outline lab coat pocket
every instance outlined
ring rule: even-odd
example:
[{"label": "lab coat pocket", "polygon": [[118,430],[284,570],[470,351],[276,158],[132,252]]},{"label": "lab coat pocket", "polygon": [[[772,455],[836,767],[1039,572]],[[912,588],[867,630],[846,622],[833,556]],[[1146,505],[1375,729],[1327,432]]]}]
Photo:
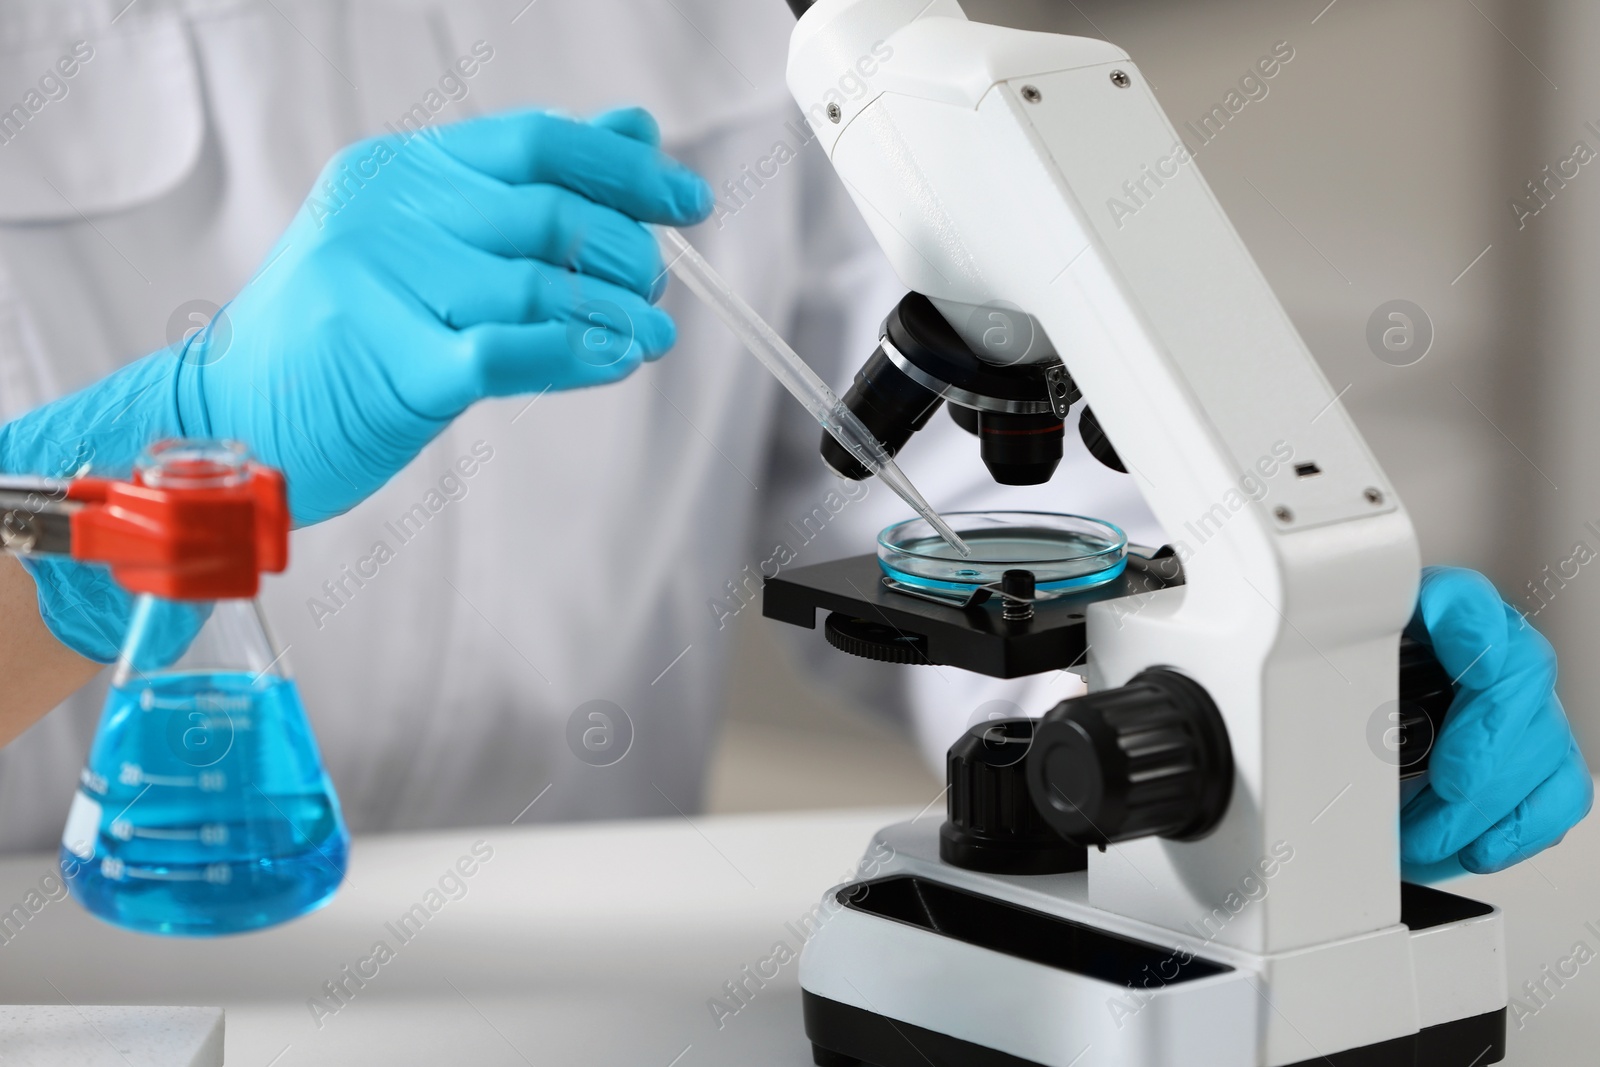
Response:
[{"label": "lab coat pocket", "polygon": [[0,45],[0,224],[76,220],[123,210],[156,199],[178,186],[197,164],[203,144],[205,126],[199,74],[187,26],[179,18],[129,18],[122,27],[65,29],[21,45]]}]

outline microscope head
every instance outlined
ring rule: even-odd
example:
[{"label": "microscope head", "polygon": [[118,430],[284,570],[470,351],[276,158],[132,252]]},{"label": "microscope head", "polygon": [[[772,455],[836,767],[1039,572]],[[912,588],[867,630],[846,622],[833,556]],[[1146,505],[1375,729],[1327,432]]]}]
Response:
[{"label": "microscope head", "polygon": [[[1066,419],[1081,394],[1058,356],[1028,360],[1027,345],[1017,343],[1018,334],[1031,335],[1031,321],[1023,312],[997,308],[978,309],[978,314],[994,319],[994,329],[973,331],[977,336],[996,340],[975,351],[926,295],[909,293],[885,319],[879,343],[842,399],[893,456],[947,403],[953,420],[979,438],[981,458],[997,484],[1021,486],[1044,484],[1051,479],[1063,455]],[[1079,433],[1094,455],[1113,469],[1124,469],[1091,412],[1083,412]],[[870,473],[829,435],[823,434],[821,450],[825,462],[840,475],[857,481]]]}]

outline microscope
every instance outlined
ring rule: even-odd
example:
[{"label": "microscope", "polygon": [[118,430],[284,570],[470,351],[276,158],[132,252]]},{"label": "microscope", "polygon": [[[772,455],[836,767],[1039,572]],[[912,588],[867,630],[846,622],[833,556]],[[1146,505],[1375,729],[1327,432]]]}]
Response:
[{"label": "microscope", "polygon": [[[1426,773],[1425,745],[1452,698],[1451,681],[1426,649],[1401,639],[1418,591],[1420,550],[1404,508],[1221,208],[1135,63],[1104,41],[974,24],[952,0],[790,0],[800,17],[791,40],[787,81],[854,202],[910,293],[892,313],[845,401],[892,452],[944,407],[978,439],[982,460],[1000,484],[1044,484],[1062,456],[1068,412],[1081,401],[1082,442],[1104,463],[1132,474],[1165,531],[1204,521],[1209,536],[1193,551],[1130,552],[1125,570],[1098,585],[1045,596],[1024,568],[965,598],[888,580],[874,554],[789,571],[765,583],[764,615],[825,632],[837,649],[881,661],[948,666],[1006,679],[1068,669],[1085,674],[1089,692],[1030,718],[980,723],[949,750],[948,816],[886,827],[869,846],[874,876],[827,890],[823,922],[799,960],[806,1030],[818,1067],[1288,1067],[1476,1067],[1503,1059],[1507,997],[1501,914],[1493,907],[1401,880],[1397,821],[1404,778]],[[865,474],[826,440],[823,457],[844,477]]]}]

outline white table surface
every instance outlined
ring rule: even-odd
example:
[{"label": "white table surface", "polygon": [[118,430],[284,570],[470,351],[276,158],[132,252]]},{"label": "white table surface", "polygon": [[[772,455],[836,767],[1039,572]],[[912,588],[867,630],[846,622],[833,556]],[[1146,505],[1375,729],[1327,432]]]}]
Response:
[{"label": "white table surface", "polygon": [[[349,879],[332,905],[298,922],[264,933],[212,941],[169,940],[135,935],[101,924],[68,900],[49,904],[0,949],[0,1004],[218,1004],[227,1010],[227,1063],[232,1067],[409,1064],[668,1067],[809,1066],[793,963],[719,1030],[706,1003],[745,965],[766,958],[827,886],[846,878],[873,830],[910,812],[874,811],[723,817],[532,828],[511,827],[357,840]],[[1584,923],[1600,928],[1600,830],[1591,819],[1559,849],[1507,873],[1457,888],[1508,909],[1509,969],[1514,989],[1585,942],[1600,953],[1600,940]],[[1510,1064],[1588,1063],[1600,1025],[1600,959],[1584,968],[1520,1029],[1512,1025]],[[495,853],[411,940],[403,946],[386,927],[423,896],[479,840]],[[344,1008],[317,1024],[307,1003],[341,967],[368,955],[379,938],[398,948]],[[0,861],[0,912],[21,901],[54,862],[45,856]]]}]

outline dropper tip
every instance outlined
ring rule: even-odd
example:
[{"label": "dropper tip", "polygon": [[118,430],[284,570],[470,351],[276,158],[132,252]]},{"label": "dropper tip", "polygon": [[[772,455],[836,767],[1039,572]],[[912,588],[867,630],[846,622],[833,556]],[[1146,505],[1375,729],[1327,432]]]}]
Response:
[{"label": "dropper tip", "polygon": [[972,550],[960,536],[941,519],[935,524],[935,529],[946,542],[964,558],[972,556]]}]

